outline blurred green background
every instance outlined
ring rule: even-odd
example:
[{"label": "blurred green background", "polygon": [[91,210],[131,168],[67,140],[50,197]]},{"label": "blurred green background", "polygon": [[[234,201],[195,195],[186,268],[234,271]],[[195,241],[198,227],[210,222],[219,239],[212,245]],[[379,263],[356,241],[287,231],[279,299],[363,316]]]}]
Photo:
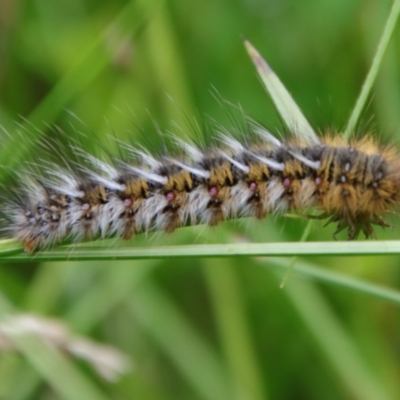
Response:
[{"label": "blurred green background", "polygon": [[[235,123],[235,108],[220,104],[220,98],[241,106],[247,113],[276,133],[284,131],[281,120],[259,82],[241,41],[243,36],[250,40],[268,60],[316,130],[339,131],[345,126],[369,67],[392,2],[369,0],[205,0],[201,1],[177,0],[34,0],[28,1],[0,0],[0,122],[3,128],[0,163],[15,169],[26,159],[38,160],[37,143],[45,137],[60,137],[59,129],[95,154],[117,145],[111,137],[157,149],[161,147],[157,130],[192,136],[213,131],[211,120],[228,127]],[[400,399],[399,257],[321,257],[312,259],[300,259],[284,290],[279,287],[290,260],[205,259],[135,261],[2,264],[0,270],[0,311],[3,316],[10,309],[63,319],[75,333],[119,348],[131,358],[134,367],[116,383],[103,382],[86,364],[69,360],[81,379],[68,378],[72,388],[94,387],[109,399],[241,399]],[[133,239],[131,246],[244,241],[299,241],[307,223],[305,219],[271,217],[266,220],[227,223],[212,229],[203,227],[185,228],[171,235],[156,234]],[[397,28],[387,52],[370,101],[359,125],[359,133],[372,132],[381,140],[399,144],[400,111],[400,32]],[[55,378],[49,378],[27,354],[0,354],[0,399],[57,399],[64,398],[53,379],[68,379],[54,365]],[[323,222],[314,223],[310,240],[332,240],[333,227],[323,228]],[[379,239],[398,239],[398,230],[376,228]],[[114,241],[105,241],[104,246],[118,246]],[[400,224],[396,216],[391,223]]]}]

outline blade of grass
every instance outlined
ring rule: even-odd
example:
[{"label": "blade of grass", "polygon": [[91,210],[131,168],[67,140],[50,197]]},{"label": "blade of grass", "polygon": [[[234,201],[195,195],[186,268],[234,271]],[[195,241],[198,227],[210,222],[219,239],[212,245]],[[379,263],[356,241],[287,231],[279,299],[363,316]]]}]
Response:
[{"label": "blade of grass", "polygon": [[[373,99],[374,117],[379,123],[380,134],[387,136],[393,134],[393,127],[399,127],[400,94],[398,88],[400,85],[400,78],[397,67],[397,47],[396,38],[389,43],[385,52],[384,61],[381,65],[379,74],[377,75],[373,90]],[[385,8],[382,3],[371,3],[369,7],[362,13],[362,33],[364,45],[363,47],[366,59],[373,59],[376,51],[376,32],[380,30],[387,20],[387,13]]]},{"label": "blade of grass", "polygon": [[[130,297],[135,288],[155,267],[156,262],[149,260],[145,266],[142,261],[140,270],[126,265],[118,265],[118,268],[105,268],[101,277],[99,277],[97,283],[88,290],[84,292],[81,298],[76,298],[63,317],[74,329],[82,334],[88,333],[98,323],[114,308]],[[65,275],[65,269],[60,265],[47,264],[42,266],[41,272],[34,287],[30,287],[25,300],[27,307],[37,313],[47,313],[57,306],[58,297],[62,296],[66,283],[61,275]],[[27,374],[27,378],[20,383],[17,389],[8,394],[11,400],[20,400],[28,398],[38,387],[42,380],[42,376],[25,364],[19,363],[16,375]],[[54,281],[59,282],[55,286]]]},{"label": "blade of grass", "polygon": [[[58,394],[60,398],[71,399],[76,399],[80,398],[101,400],[107,398],[97,387],[84,376],[74,364],[57,350],[46,344],[41,340],[29,335],[13,335],[13,342],[20,353],[24,355],[35,371],[28,370],[18,359],[15,363],[10,363],[8,359],[1,359],[1,366],[0,370],[6,373],[10,368],[17,372],[27,374],[29,379],[21,385],[26,391],[9,389],[13,391],[14,395],[25,397],[25,392],[30,393],[37,385],[40,379],[45,379],[48,383]],[[11,302],[0,291],[0,315],[4,316],[17,311]]]},{"label": "blade of grass", "polygon": [[[322,268],[322,266],[303,261],[298,260],[294,274],[310,279],[356,292],[366,295],[375,297],[392,303],[400,307],[400,291],[389,288],[376,284],[368,282],[364,280],[346,275],[333,271]],[[278,267],[287,270],[290,268],[286,260],[277,258],[269,258],[267,259],[261,258],[256,260],[266,268],[273,268]]]},{"label": "blade of grass", "polygon": [[[287,285],[284,291],[303,320],[315,340],[315,344],[320,348],[327,361],[345,386],[349,393],[349,397],[362,400],[388,399],[388,395],[372,373],[366,366],[365,361],[360,356],[359,351],[350,337],[332,311],[325,299],[311,283],[297,281]],[[277,279],[281,279],[279,274]]]},{"label": "blade of grass", "polygon": [[[187,116],[195,115],[195,108],[193,102],[193,97],[187,77],[187,73],[181,50],[175,29],[175,25],[170,16],[167,2],[162,2],[161,5],[159,0],[144,0],[140,2],[147,15],[158,4],[160,4],[158,11],[153,17],[144,35],[144,40],[147,42],[144,48],[150,58],[153,78],[158,84],[160,93],[168,94],[169,100],[162,103],[169,120],[174,122],[177,126],[183,126],[187,125]],[[191,134],[190,130],[186,130],[184,136]],[[174,133],[178,135],[184,133],[178,130]]]},{"label": "blade of grass", "polygon": [[71,253],[71,249],[42,251],[31,255],[24,253],[3,257],[2,262],[45,261],[65,261],[88,260],[114,260],[153,259],[171,257],[221,257],[244,256],[278,256],[282,257],[291,256],[315,256],[319,255],[342,256],[387,255],[400,254],[400,241],[387,241],[363,242],[302,242],[266,243],[242,243],[174,246],[162,246],[151,248],[129,248],[105,249],[100,248],[75,250]]},{"label": "blade of grass", "polygon": [[28,312],[32,311],[32,312],[40,314],[53,314],[57,308],[60,299],[65,293],[65,280],[66,269],[70,267],[64,264],[47,263],[43,263],[37,267],[31,281],[24,294],[24,298],[20,306],[22,308]]},{"label": "blade of grass", "polygon": [[[2,143],[0,151],[0,158],[2,161],[2,165],[7,165],[8,170],[14,169],[27,154],[38,139],[47,128],[55,119],[60,111],[67,106],[68,102],[78,94],[97,77],[100,73],[109,63],[112,57],[111,52],[107,50],[105,43],[110,32],[121,35],[126,34],[133,34],[143,23],[148,14],[141,12],[136,1],[129,1],[107,29],[105,29],[87,50],[81,60],[79,60],[71,70],[63,76],[50,92],[21,125],[22,131],[29,131],[29,140],[25,140],[17,145],[18,135]],[[155,8],[151,8],[149,12]]]},{"label": "blade of grass", "polygon": [[4,240],[0,240],[0,256],[5,255],[13,254],[16,253],[20,253],[23,251],[23,247],[21,243],[20,243],[15,239],[2,239]]},{"label": "blade of grass", "polygon": [[[16,355],[15,357],[8,357],[6,356],[0,357],[0,391],[2,398],[6,398],[12,400],[18,400],[19,398],[23,398],[27,390],[31,394],[31,378],[33,378],[34,382],[41,382],[41,377],[32,367],[28,366],[22,362],[21,358]],[[0,316],[4,316],[17,311],[16,309],[10,300],[0,291]],[[15,388],[16,378],[12,379],[12,377],[18,377],[18,384]],[[21,377],[26,379],[21,381]]]},{"label": "blade of grass", "polygon": [[[143,263],[143,260],[136,269],[131,263],[123,263],[113,268],[106,269],[104,274],[100,277],[96,285],[92,288],[86,291],[80,298],[76,298],[74,302],[66,312],[64,318],[77,330],[81,333],[89,332],[96,324],[100,322],[117,306],[129,300],[132,294],[136,289],[151,273],[156,268],[160,262],[159,260],[149,260]],[[107,292],[107,296],[103,295]]]},{"label": "blade of grass", "polygon": [[215,317],[218,328],[221,343],[224,349],[225,356],[227,360],[235,387],[236,399],[248,399],[259,400],[268,398],[264,392],[264,385],[260,375],[260,369],[254,352],[251,334],[246,316],[243,298],[236,270],[233,269],[231,263],[227,260],[212,260],[207,261],[204,269],[206,280],[209,290]]},{"label": "blade of grass", "polygon": [[379,42],[377,50],[370,69],[363,85],[355,106],[350,117],[345,130],[344,133],[345,138],[348,139],[353,131],[359,119],[361,113],[366,103],[377,75],[380,66],[386,49],[392,35],[397,22],[400,11],[400,0],[395,0],[385,26],[383,33]]},{"label": "blade of grass", "polygon": [[[191,245],[138,249],[110,250],[96,250],[95,255],[91,251],[83,254],[83,259],[92,259],[96,256],[100,259],[120,260],[125,259],[148,259],[178,257],[221,257],[244,256],[291,256],[300,249],[303,255],[365,255],[400,254],[400,241],[392,241],[390,242],[333,242],[315,243],[311,242],[305,243],[270,243],[266,244],[238,243],[226,245]],[[314,278],[322,280],[328,283],[346,287],[396,303],[400,302],[400,295],[395,291],[348,277],[322,269],[318,266],[308,268],[304,262],[299,261],[299,271],[295,271]],[[282,259],[272,259],[274,264],[280,267],[288,269],[287,261]],[[69,253],[56,253],[57,258],[61,259],[61,254],[65,257],[63,261],[69,261]],[[97,300],[97,295],[87,292],[86,297]],[[104,282],[112,285],[113,278],[107,277]],[[29,255],[22,255],[25,261],[29,260]],[[81,314],[84,320],[85,312],[75,311]],[[51,258],[51,253],[44,257]],[[121,290],[121,296],[125,292]],[[76,313],[71,311],[72,315]],[[80,255],[77,255],[80,260]]]},{"label": "blade of grass", "polygon": [[[15,363],[9,363],[1,361],[1,366],[9,371],[11,378],[3,382],[5,386],[1,391],[0,397],[9,400],[20,400],[31,399],[39,385],[43,382],[43,380],[39,373],[30,365],[25,362],[20,356],[16,355]],[[4,380],[4,375],[0,372],[0,380]]]},{"label": "blade of grass", "polygon": [[69,400],[83,399],[88,400],[99,400],[108,398],[74,366],[71,361],[64,356],[56,349],[46,344],[41,340],[29,335],[14,335],[13,340],[18,349],[42,376],[61,398]]},{"label": "blade of grass", "polygon": [[247,51],[255,66],[263,84],[270,95],[278,111],[288,127],[293,134],[301,139],[305,139],[312,143],[319,142],[319,139],[311,126],[292,97],[268,64],[262,57],[257,50],[253,47],[249,41],[245,40],[244,43]]},{"label": "blade of grass", "polygon": [[[64,316],[69,323],[78,331],[82,333],[88,332],[98,323],[103,319],[116,307],[129,300],[133,292],[141,283],[147,279],[156,268],[161,267],[161,262],[166,260],[150,260],[152,259],[138,263],[126,262],[121,262],[113,268],[104,268],[101,274],[97,279],[97,284],[89,287],[80,297],[76,297],[74,303],[69,307]],[[76,273],[71,278],[72,282],[80,279],[81,264],[75,269]],[[181,243],[186,243],[187,237],[183,236],[176,239]],[[98,263],[94,264],[98,269]],[[109,293],[105,297],[104,293]]]},{"label": "blade of grass", "polygon": [[[285,275],[282,280],[281,284],[280,285],[281,288],[285,288],[284,287],[294,269],[297,262],[298,257],[293,257],[291,261],[288,269]],[[308,221],[307,225],[304,231],[303,232],[301,239],[300,237],[300,242],[305,242],[310,234],[313,223],[312,219],[311,221]]]},{"label": "blade of grass", "polygon": [[14,305],[1,290],[0,292],[0,317],[1,317],[15,311],[15,309]]},{"label": "blade of grass", "polygon": [[134,295],[133,299],[127,304],[132,312],[135,319],[143,325],[182,375],[192,386],[198,398],[210,400],[231,399],[233,395],[231,384],[225,370],[216,353],[199,335],[166,294],[150,282],[146,282]]},{"label": "blade of grass", "polygon": [[[82,334],[88,333],[108,315],[114,309],[130,299],[134,290],[140,285],[159,264],[158,259],[140,263],[140,268],[132,268],[131,263],[120,263],[114,268],[102,268],[100,275],[96,279],[96,283],[83,292],[81,297],[76,297],[74,301],[64,314],[63,318],[76,330]],[[26,301],[35,312],[46,313],[57,305],[57,296],[63,296],[62,287],[73,285],[74,279],[81,280],[81,265],[73,266],[69,265],[68,269],[75,276],[70,276],[67,283],[65,277],[60,276],[65,270],[61,265],[47,264],[43,266],[35,285],[29,290]],[[18,400],[26,398],[25,393],[32,393],[39,385],[41,381],[41,376],[37,374],[28,381],[21,382],[19,392],[12,395]],[[19,370],[22,374],[27,369],[27,365],[21,365]],[[179,241],[186,241],[186,236],[182,236]],[[51,304],[49,304],[49,289],[53,295],[50,296]],[[99,270],[99,264],[95,262],[95,268]],[[54,281],[59,282],[60,286],[54,285]],[[50,270],[54,268],[54,273]]]}]

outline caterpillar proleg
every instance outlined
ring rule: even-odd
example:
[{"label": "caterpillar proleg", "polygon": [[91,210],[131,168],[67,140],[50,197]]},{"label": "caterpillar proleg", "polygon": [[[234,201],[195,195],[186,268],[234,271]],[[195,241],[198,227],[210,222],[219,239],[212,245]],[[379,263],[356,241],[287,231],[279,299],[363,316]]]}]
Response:
[{"label": "caterpillar proleg", "polygon": [[[248,217],[263,218],[269,215],[292,211],[306,213],[313,208],[317,209],[321,217],[337,223],[337,232],[347,228],[349,239],[355,239],[361,231],[368,237],[374,236],[372,225],[387,226],[382,217],[395,209],[400,201],[400,157],[394,148],[379,146],[371,136],[348,142],[341,134],[318,137],[298,110],[290,102],[276,104],[279,111],[290,114],[289,123],[290,135],[282,141],[257,124],[248,119],[246,137],[237,139],[225,129],[216,133],[217,144],[205,150],[188,141],[175,140],[176,152],[157,157],[145,149],[125,146],[130,154],[129,160],[108,162],[75,149],[78,153],[82,153],[88,166],[77,170],[50,165],[46,174],[40,177],[33,175],[23,177],[3,206],[3,230],[6,234],[21,241],[28,252],[48,247],[67,239],[78,242],[83,240],[113,236],[129,239],[136,233],[155,231],[172,232],[181,226],[203,224],[213,226],[224,220]],[[269,68],[263,60],[248,43],[248,49],[258,68]]]}]

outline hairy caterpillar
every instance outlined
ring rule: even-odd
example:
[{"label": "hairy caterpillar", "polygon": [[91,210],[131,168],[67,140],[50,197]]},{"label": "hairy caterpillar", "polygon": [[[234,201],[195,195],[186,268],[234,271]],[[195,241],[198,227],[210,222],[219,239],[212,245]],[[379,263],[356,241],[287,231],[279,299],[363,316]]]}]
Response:
[{"label": "hairy caterpillar", "polygon": [[[44,176],[25,178],[12,192],[2,209],[4,222],[3,231],[22,242],[27,252],[53,245],[67,238],[77,241],[99,237],[115,236],[129,239],[136,233],[160,230],[171,232],[180,226],[199,224],[215,225],[224,220],[246,217],[263,218],[269,214],[291,211],[305,211],[313,207],[320,210],[320,218],[329,218],[328,222],[338,222],[336,233],[347,228],[349,239],[355,239],[361,230],[367,238],[374,235],[372,224],[387,226],[381,217],[393,210],[400,201],[400,159],[395,149],[390,147],[381,147],[370,137],[348,142],[339,135],[320,138],[295,132],[286,140],[280,141],[259,125],[250,122],[245,140],[236,139],[226,131],[216,135],[220,145],[202,151],[192,143],[176,140],[177,148],[176,154],[169,154],[156,158],[144,149],[128,148],[131,160],[108,163],[85,153],[84,157],[90,166],[73,171],[73,168],[50,167]],[[249,141],[255,135],[258,139]]]}]

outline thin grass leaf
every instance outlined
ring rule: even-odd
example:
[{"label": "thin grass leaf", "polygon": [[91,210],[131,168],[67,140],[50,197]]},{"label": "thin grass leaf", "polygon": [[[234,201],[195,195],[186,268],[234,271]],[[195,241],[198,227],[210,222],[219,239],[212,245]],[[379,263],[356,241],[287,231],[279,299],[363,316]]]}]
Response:
[{"label": "thin grass leaf", "polygon": [[364,108],[380,67],[384,55],[388,44],[392,36],[394,29],[396,26],[400,11],[400,0],[395,0],[388,18],[386,22],[384,30],[380,40],[370,69],[363,85],[361,91],[346,127],[344,134],[345,138],[349,139],[359,119],[361,113]]},{"label": "thin grass leaf", "polygon": [[263,84],[270,95],[278,111],[291,132],[299,138],[304,140],[305,139],[311,143],[318,143],[319,139],[311,126],[290,94],[268,64],[262,57],[257,50],[253,47],[249,41],[245,40],[244,43],[247,51],[255,66]]},{"label": "thin grass leaf", "polygon": [[0,380],[3,384],[0,384],[0,397],[9,400],[21,400],[32,399],[33,394],[37,388],[43,381],[39,373],[17,355],[15,355],[15,359],[9,363],[10,360],[4,357],[0,361],[0,369],[3,368],[7,369],[10,376],[10,378],[4,380],[4,374],[0,370]]},{"label": "thin grass leaf", "polygon": [[[168,100],[163,102],[164,113],[166,112],[168,119],[178,126],[185,127],[187,123],[188,116],[195,115],[195,108],[190,86],[187,79],[188,72],[185,68],[184,57],[182,53],[174,26],[174,22],[170,18],[167,2],[158,0],[147,0],[140,2],[145,14],[151,14],[156,7],[159,6],[157,13],[153,13],[151,23],[147,28],[144,38],[146,42],[144,48],[150,60],[152,67],[152,79],[160,84],[158,89]],[[194,134],[190,130],[180,131],[178,128],[173,134],[181,135],[185,138],[189,135]]]},{"label": "thin grass leaf", "polygon": [[153,259],[176,257],[221,257],[244,256],[277,256],[281,257],[294,256],[312,256],[325,255],[338,256],[387,255],[400,254],[400,241],[344,242],[306,242],[270,243],[242,243],[174,246],[162,246],[150,248],[130,248],[106,249],[100,248],[70,251],[72,249],[42,251],[31,255],[24,253],[2,257],[2,261],[10,262],[37,261],[59,261],[118,260]]},{"label": "thin grass leaf", "polygon": [[187,319],[164,292],[151,282],[146,282],[135,294],[132,300],[127,304],[137,322],[143,325],[159,346],[169,357],[171,361],[183,376],[191,385],[198,398],[208,400],[230,399],[234,397],[233,386],[223,366],[216,353],[191,325]]},{"label": "thin grass leaf", "polygon": [[5,255],[3,256],[8,255],[16,253],[19,253],[23,251],[23,248],[21,244],[17,240],[13,239],[2,239],[4,240],[0,240],[0,256]]},{"label": "thin grass leaf", "polygon": [[210,260],[204,267],[205,277],[209,290],[220,339],[231,374],[233,378],[236,393],[238,398],[257,400],[268,399],[264,390],[265,384],[261,376],[260,369],[256,355],[254,351],[252,337],[246,315],[243,295],[237,273],[232,267],[228,260]]},{"label": "thin grass leaf", "polygon": [[[294,270],[294,274],[313,280],[342,288],[365,295],[375,297],[382,300],[390,302],[400,307],[400,291],[382,286],[374,283],[368,282],[362,279],[342,274],[334,271],[328,270],[321,265],[310,263],[312,262],[298,260],[296,264],[296,269]],[[287,270],[290,268],[286,260],[277,258],[269,258],[267,259],[261,258],[255,260],[267,268],[273,268],[278,267]]]},{"label": "thin grass leaf", "polygon": [[108,398],[74,366],[72,362],[59,352],[58,350],[39,339],[28,335],[13,335],[13,343],[18,349],[27,359],[62,399],[71,400],[75,400],[81,398],[87,400],[105,400]]},{"label": "thin grass leaf", "polygon": [[61,265],[56,265],[53,263],[44,263],[38,267],[34,275],[32,278],[29,286],[25,292],[21,308],[28,310],[41,315],[50,315],[56,311],[59,302],[65,291],[66,269]]},{"label": "thin grass leaf", "polygon": [[137,1],[130,1],[121,11],[111,23],[88,48],[81,59],[77,61],[73,68],[60,79],[44,99],[21,125],[22,132],[29,131],[29,140],[23,142],[23,145],[15,143],[20,139],[18,135],[4,142],[0,150],[0,158],[2,161],[2,165],[6,165],[9,170],[15,168],[19,163],[29,152],[50,124],[54,121],[57,116],[68,104],[71,100],[85,89],[104,69],[109,63],[112,57],[112,53],[108,51],[105,43],[109,38],[110,32],[115,35],[132,34],[138,30],[148,14],[139,11]]},{"label": "thin grass leaf", "polygon": [[327,361],[341,380],[350,397],[357,399],[364,400],[388,399],[389,397],[384,388],[368,367],[362,358],[357,347],[350,336],[346,331],[342,324],[334,314],[326,300],[312,284],[305,282],[296,281],[288,285],[284,291],[303,320],[315,340],[315,344],[320,348]]},{"label": "thin grass leaf", "polygon": [[[29,365],[28,368],[18,355],[11,357],[4,356],[0,357],[0,397],[12,400],[19,400],[24,398],[26,391],[30,392],[30,378],[32,377],[35,382],[40,381],[40,377]],[[16,309],[12,303],[5,294],[0,291],[0,317],[16,312]],[[20,381],[21,377],[26,377],[27,380]],[[18,376],[18,380],[14,378]],[[16,388],[16,383],[18,387]]]},{"label": "thin grass leaf", "polygon": [[[112,310],[125,303],[131,298],[133,292],[139,287],[141,283],[147,279],[156,267],[160,264],[160,260],[149,260],[146,262],[142,262],[137,267],[131,263],[122,263],[116,268],[106,268],[102,276],[98,277],[96,285],[87,289],[81,296],[76,298],[74,302],[66,312],[64,316],[71,326],[81,333],[87,333],[97,324],[104,320]],[[107,292],[107,296],[103,295]]]}]

